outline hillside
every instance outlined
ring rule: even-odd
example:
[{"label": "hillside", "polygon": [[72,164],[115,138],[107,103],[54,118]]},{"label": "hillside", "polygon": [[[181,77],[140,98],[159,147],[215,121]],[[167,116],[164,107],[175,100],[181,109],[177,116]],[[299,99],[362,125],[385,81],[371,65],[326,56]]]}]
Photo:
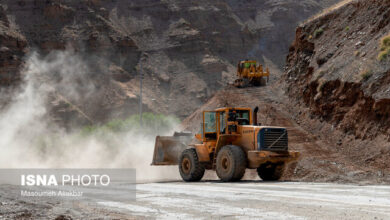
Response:
[{"label": "hillside", "polygon": [[390,182],[390,164],[388,160],[390,153],[390,56],[382,55],[389,52],[390,32],[390,1],[361,0],[363,1],[352,1],[338,8],[329,11],[300,25],[296,30],[296,36],[290,48],[284,73],[280,80],[267,87],[240,89],[226,88],[215,95],[203,106],[183,122],[183,128],[193,131],[198,131],[200,123],[201,111],[226,106],[260,106],[259,122],[265,125],[286,126],[289,132],[290,148],[302,152],[302,160],[290,166],[285,178],[294,180],[375,183]]},{"label": "hillside", "polygon": [[385,54],[390,37],[390,1],[382,1],[368,0],[366,1],[354,1],[336,10],[322,16],[297,28],[295,40],[291,47],[287,59],[286,72],[281,82],[286,87],[286,91],[297,111],[295,115],[303,122],[304,126],[331,142],[339,152],[362,166],[377,166],[379,177],[390,168],[387,159],[390,154],[390,86],[390,57]]},{"label": "hillside", "polygon": [[[173,114],[183,118],[187,116],[234,77],[237,60],[253,57],[267,63],[275,69],[281,68],[284,64],[284,58],[288,51],[288,46],[292,40],[295,26],[300,22],[337,1],[333,0],[323,1],[272,0],[264,1],[257,0],[241,2],[225,0],[211,1],[161,1],[157,0],[141,1],[126,1],[122,0],[106,1],[59,1],[34,1],[22,0],[20,1],[0,1],[2,25],[3,49],[8,52],[3,54],[1,71],[8,73],[2,75],[2,86],[17,86],[26,73],[23,66],[29,66],[32,62],[49,64],[60,63],[50,70],[46,77],[57,82],[63,79],[53,76],[52,72],[61,72],[66,67],[84,66],[82,70],[76,68],[68,71],[74,73],[75,77],[67,79],[68,84],[55,87],[55,92],[48,95],[47,102],[56,121],[67,124],[72,123],[98,123],[113,117],[125,117],[138,111],[139,73],[140,67],[144,75],[144,95],[143,102],[145,111]],[[74,87],[78,95],[74,96],[68,92],[68,87]],[[94,89],[86,91],[84,83]],[[51,81],[40,81],[52,85]],[[39,56],[32,56],[35,51]],[[279,77],[276,70],[274,77]]]}]

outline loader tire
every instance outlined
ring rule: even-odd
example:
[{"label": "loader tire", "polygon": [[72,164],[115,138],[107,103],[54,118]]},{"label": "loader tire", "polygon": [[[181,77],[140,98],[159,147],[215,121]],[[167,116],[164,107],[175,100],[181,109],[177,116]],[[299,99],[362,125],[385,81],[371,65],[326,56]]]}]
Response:
[{"label": "loader tire", "polygon": [[179,166],[179,171],[181,176],[184,181],[188,182],[192,182],[201,180],[204,174],[205,170],[204,166],[200,163],[195,149],[194,148],[190,148],[183,151],[180,157]]},{"label": "loader tire", "polygon": [[219,151],[217,155],[216,166],[216,172],[218,176],[221,180],[225,182],[234,181],[238,181],[242,178],[245,173],[247,162],[246,156],[243,150],[239,146],[231,145],[226,145]]},{"label": "loader tire", "polygon": [[257,172],[260,178],[264,181],[274,181],[278,180],[282,177],[284,170],[284,164],[277,164],[268,163],[261,165],[258,169],[257,167]]}]

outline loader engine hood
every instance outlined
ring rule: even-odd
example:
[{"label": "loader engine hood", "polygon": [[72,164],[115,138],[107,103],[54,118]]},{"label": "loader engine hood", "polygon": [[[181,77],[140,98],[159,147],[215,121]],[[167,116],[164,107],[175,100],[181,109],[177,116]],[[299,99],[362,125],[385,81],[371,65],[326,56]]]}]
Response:
[{"label": "loader engine hood", "polygon": [[258,146],[258,150],[277,151],[287,151],[288,149],[288,133],[286,128],[270,127],[262,127],[259,131],[257,135]]}]

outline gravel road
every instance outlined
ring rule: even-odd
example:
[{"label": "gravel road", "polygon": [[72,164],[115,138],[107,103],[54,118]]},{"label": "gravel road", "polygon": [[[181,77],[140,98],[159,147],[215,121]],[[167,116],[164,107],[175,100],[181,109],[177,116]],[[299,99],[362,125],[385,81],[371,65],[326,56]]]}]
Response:
[{"label": "gravel road", "polygon": [[88,193],[82,199],[44,198],[34,199],[17,196],[17,188],[9,185],[0,186],[1,212],[0,218],[18,218],[22,217],[43,218],[70,217],[74,219],[82,218],[87,219],[91,218],[148,219],[208,219],[212,218],[243,219],[390,219],[390,186],[378,185],[363,186],[355,185],[328,184],[293,182],[276,182],[268,183],[260,181],[244,181],[236,183],[222,183],[218,181],[207,181],[195,183],[171,182],[136,184],[136,200],[127,198],[128,192],[134,190],[131,186],[122,185],[108,191],[97,189],[95,193]]}]

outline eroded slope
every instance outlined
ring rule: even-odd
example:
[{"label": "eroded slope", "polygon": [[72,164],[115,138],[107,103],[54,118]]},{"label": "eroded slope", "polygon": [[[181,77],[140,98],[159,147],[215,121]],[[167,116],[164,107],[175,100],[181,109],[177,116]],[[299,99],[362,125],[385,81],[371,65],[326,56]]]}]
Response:
[{"label": "eroded slope", "polygon": [[390,56],[380,57],[384,39],[390,35],[390,1],[383,1],[367,0],[365,1],[352,1],[340,8],[302,25],[297,28],[295,41],[290,48],[290,52],[287,58],[286,72],[279,84],[286,86],[286,92],[291,100],[291,111],[306,129],[310,129],[318,134],[322,139],[326,139],[340,154],[362,167],[376,167],[378,176],[389,170],[389,163],[387,159],[390,155]]}]

